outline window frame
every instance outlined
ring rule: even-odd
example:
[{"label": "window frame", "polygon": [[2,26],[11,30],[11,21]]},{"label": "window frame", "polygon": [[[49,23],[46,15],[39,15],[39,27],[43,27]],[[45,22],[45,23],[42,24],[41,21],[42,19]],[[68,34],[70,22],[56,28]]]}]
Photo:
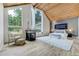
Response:
[{"label": "window frame", "polygon": [[36,11],[40,11],[41,15],[41,31],[39,32],[43,32],[43,11],[39,9],[35,8],[32,7],[32,29],[35,29],[35,13]]}]

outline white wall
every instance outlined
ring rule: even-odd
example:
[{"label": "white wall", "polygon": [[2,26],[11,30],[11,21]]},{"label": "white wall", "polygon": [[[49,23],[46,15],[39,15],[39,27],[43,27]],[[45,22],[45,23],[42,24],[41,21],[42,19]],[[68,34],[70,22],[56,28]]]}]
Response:
[{"label": "white wall", "polygon": [[79,16],[78,18],[78,39],[79,37]]},{"label": "white wall", "polygon": [[[23,21],[23,26],[22,27],[23,31],[30,29],[31,29],[32,25],[31,21],[32,23],[32,9],[31,11],[32,5],[27,5],[22,7],[23,9],[21,10],[23,10],[22,14],[24,15],[22,15]],[[24,33],[24,38],[25,36],[25,31]],[[28,23],[29,23],[29,24],[28,25]]]},{"label": "white wall", "polygon": [[3,44],[4,36],[4,26],[3,13],[3,4],[0,3],[0,50],[2,50],[3,46],[4,42]]},{"label": "white wall", "polygon": [[[33,6],[29,5],[24,6],[22,7],[23,9],[22,8],[23,12],[23,16],[22,14],[23,18],[23,29],[25,30],[29,28],[31,28],[31,26],[32,14],[31,7]],[[28,23],[29,23],[29,24],[28,25]]]},{"label": "white wall", "polygon": [[50,30],[50,24],[49,20],[45,14],[43,12],[43,35],[45,35],[49,34]]},{"label": "white wall", "polygon": [[52,26],[51,30],[54,31],[55,30],[55,26],[54,26],[56,23],[56,21],[52,21],[51,28]]},{"label": "white wall", "polygon": [[4,8],[4,42],[8,42],[8,11],[7,13],[8,9],[6,8]]}]

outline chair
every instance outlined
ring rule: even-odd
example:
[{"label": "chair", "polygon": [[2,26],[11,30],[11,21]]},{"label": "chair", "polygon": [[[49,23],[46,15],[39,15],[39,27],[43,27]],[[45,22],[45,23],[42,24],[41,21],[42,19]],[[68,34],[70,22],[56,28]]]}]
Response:
[{"label": "chair", "polygon": [[8,36],[9,40],[8,38],[8,44],[11,42],[15,42],[16,45],[16,41],[22,38],[23,38],[23,32],[22,31],[20,32],[9,32]]}]

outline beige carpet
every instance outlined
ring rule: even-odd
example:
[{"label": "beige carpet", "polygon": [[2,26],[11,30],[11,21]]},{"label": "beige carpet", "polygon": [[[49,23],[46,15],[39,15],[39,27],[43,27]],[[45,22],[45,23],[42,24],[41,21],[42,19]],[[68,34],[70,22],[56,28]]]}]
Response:
[{"label": "beige carpet", "polygon": [[4,51],[0,51],[0,55],[5,56],[70,56],[74,55],[75,56],[79,55],[79,40],[75,39],[74,38],[74,43],[70,51],[66,51],[64,50],[50,45],[38,40],[30,42],[31,41],[26,41],[26,44],[23,46],[15,46],[12,44],[7,47],[7,46],[2,50]]}]

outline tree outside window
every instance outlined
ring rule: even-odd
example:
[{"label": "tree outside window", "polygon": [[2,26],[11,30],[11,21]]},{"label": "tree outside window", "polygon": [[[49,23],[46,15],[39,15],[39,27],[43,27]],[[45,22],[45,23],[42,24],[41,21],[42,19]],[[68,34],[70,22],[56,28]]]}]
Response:
[{"label": "tree outside window", "polygon": [[21,16],[22,8],[18,8],[16,9],[8,10],[8,30],[14,32],[19,32],[21,29],[21,24],[22,26],[21,20]]}]

